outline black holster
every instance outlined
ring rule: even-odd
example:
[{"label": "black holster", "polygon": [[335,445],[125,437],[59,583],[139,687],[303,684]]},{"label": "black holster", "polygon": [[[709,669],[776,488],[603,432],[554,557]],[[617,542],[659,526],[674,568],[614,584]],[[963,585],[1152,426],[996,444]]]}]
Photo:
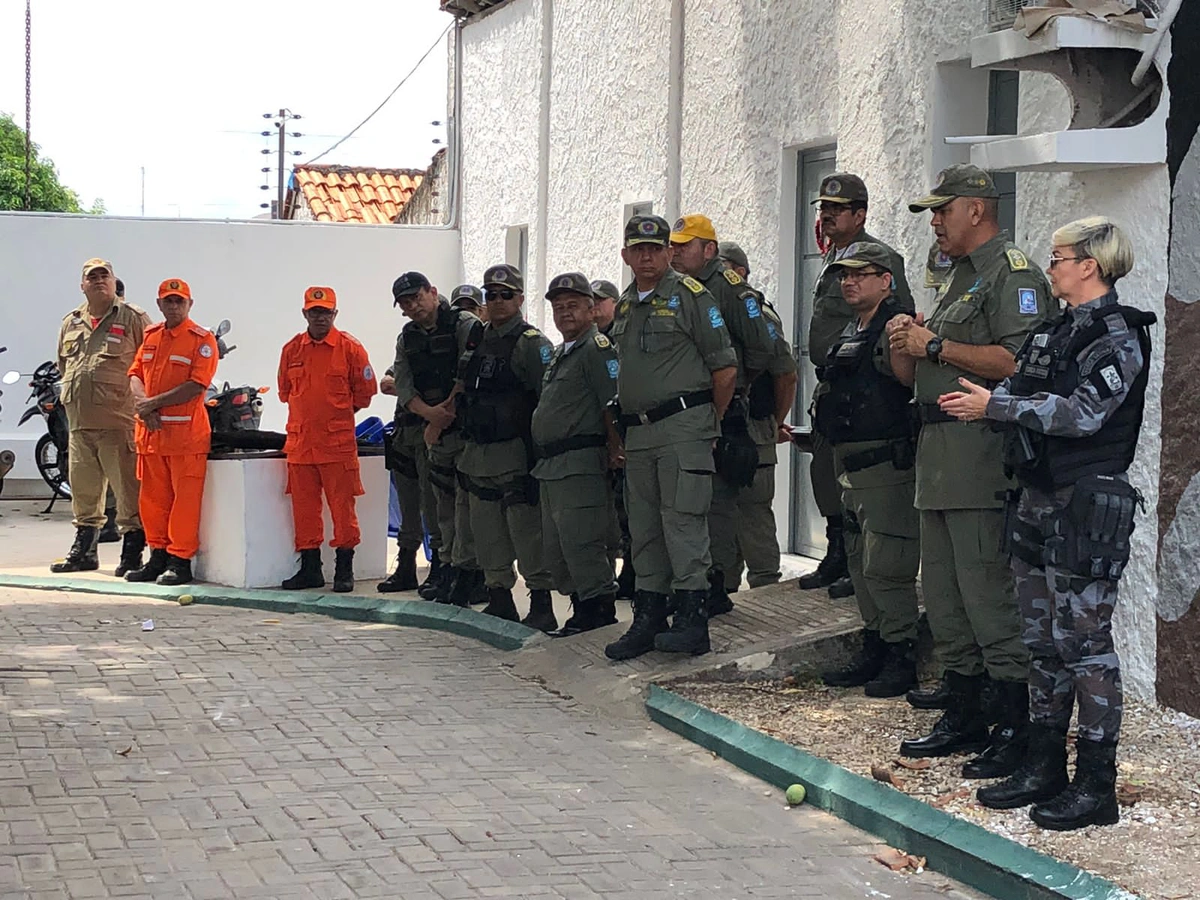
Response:
[{"label": "black holster", "polygon": [[1118,581],[1131,555],[1131,538],[1137,506],[1145,506],[1141,492],[1125,481],[1109,475],[1089,475],[1076,482],[1071,500],[1053,520],[1053,534],[1047,537],[1045,548],[1046,563],[1081,577],[1093,580]]}]

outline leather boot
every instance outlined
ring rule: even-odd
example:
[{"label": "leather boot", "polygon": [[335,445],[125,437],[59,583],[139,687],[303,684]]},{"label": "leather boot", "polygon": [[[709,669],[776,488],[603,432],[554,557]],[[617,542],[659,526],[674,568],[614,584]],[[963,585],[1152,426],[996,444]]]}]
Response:
[{"label": "leather boot", "polygon": [[889,698],[901,696],[916,684],[916,657],[915,642],[910,639],[898,642],[885,644],[884,664],[878,674],[864,685],[865,696],[879,698]]},{"label": "leather boot", "polygon": [[91,571],[99,569],[99,563],[96,542],[98,534],[98,529],[94,527],[77,527],[74,541],[65,559],[51,564],[50,571],[54,573],[65,573],[81,571]]},{"label": "leather boot", "polygon": [[433,595],[425,599],[437,602],[443,603],[447,602],[454,583],[458,576],[461,570],[454,566],[444,563],[441,566],[440,576]]},{"label": "leather boot", "polygon": [[667,595],[639,590],[632,599],[633,621],[627,632],[615,642],[608,644],[605,648],[605,655],[611,660],[624,660],[638,657],[654,649],[656,635],[666,631],[668,626],[666,609],[667,605]]},{"label": "leather boot", "polygon": [[655,649],[664,652],[700,655],[710,651],[707,608],[709,597],[709,590],[682,590],[675,592],[675,612],[669,629],[655,636],[654,643]]},{"label": "leather boot", "polygon": [[321,588],[325,586],[320,548],[300,550],[300,566],[296,574],[282,582],[281,587],[286,590],[300,590],[312,588]]},{"label": "leather boot", "polygon": [[623,554],[620,571],[617,576],[617,591],[616,595],[617,599],[632,600],[636,591],[636,579],[631,554],[627,551]]},{"label": "leather boot", "polygon": [[555,631],[559,626],[554,612],[551,591],[542,589],[530,591],[530,606],[528,614],[522,619],[521,623],[531,628],[548,633]]},{"label": "leather boot", "polygon": [[1074,830],[1091,825],[1112,825],[1119,821],[1119,810],[1115,789],[1117,772],[1116,765],[1117,742],[1098,742],[1079,737],[1076,742],[1077,753],[1075,774],[1071,783],[1058,795],[1033,807],[1030,814],[1033,821],[1042,828],[1058,831]]},{"label": "leather boot", "polygon": [[501,587],[487,587],[489,602],[482,612],[509,621],[517,622],[520,618],[514,602],[510,589]]},{"label": "leather boot", "polygon": [[429,571],[426,578],[417,589],[418,595],[424,600],[432,600],[436,595],[444,567],[441,562],[438,549],[433,549],[431,558]]},{"label": "leather boot", "polygon": [[124,576],[125,580],[131,582],[153,582],[166,571],[168,565],[169,557],[166,550],[162,548],[153,548],[150,553],[148,560],[144,566],[127,572]]},{"label": "leather boot", "polygon": [[97,543],[114,543],[120,541],[121,537],[116,520],[117,514],[116,509],[108,509],[106,512],[106,519],[105,523],[101,528],[97,539]]},{"label": "leather boot", "polygon": [[842,516],[838,515],[827,518],[826,532],[827,540],[827,552],[814,571],[798,578],[798,586],[802,589],[807,590],[827,587],[848,573],[844,540]]},{"label": "leather boot", "polygon": [[124,577],[127,573],[142,568],[143,553],[146,545],[145,532],[141,529],[127,531],[123,537],[121,556],[119,563],[114,572],[115,577]]},{"label": "leather boot", "polygon": [[332,588],[333,592],[344,593],[354,591],[355,581],[353,570],[354,548],[340,547],[335,549],[335,569]]},{"label": "leather boot", "polygon": [[829,671],[822,673],[822,681],[827,685],[833,687],[856,687],[864,685],[878,676],[884,666],[886,647],[878,631],[864,629],[861,649],[848,666],[842,669]]},{"label": "leather boot", "polygon": [[553,637],[567,637],[617,623],[615,609],[616,594],[608,594],[582,601],[577,594],[571,594],[572,614],[559,630],[552,633]]},{"label": "leather boot", "polygon": [[464,608],[469,606],[469,600],[472,582],[478,570],[474,570],[463,568],[458,568],[448,590],[436,598],[435,602],[443,604],[459,606]]},{"label": "leather boot", "polygon": [[174,586],[192,583],[193,577],[189,560],[174,555],[168,554],[166,569],[162,574],[157,577],[156,582],[161,585]]},{"label": "leather boot", "polygon": [[1013,774],[1026,757],[1028,738],[1029,711],[1028,686],[1026,682],[992,681],[992,705],[996,712],[996,720],[991,732],[988,745],[980,755],[964,764],[962,776],[969,779],[984,779],[1003,778]]},{"label": "leather boot", "polygon": [[952,693],[949,705],[928,735],[903,741],[900,747],[901,755],[912,758],[939,757],[960,753],[974,753],[980,751],[987,744],[988,734],[987,724],[981,710],[982,676],[968,676],[953,672],[947,672]]},{"label": "leather boot", "polygon": [[1066,736],[1064,731],[1036,723],[1029,723],[1026,727],[1028,738],[1026,754],[1015,771],[1003,781],[978,789],[976,797],[983,806],[994,809],[1013,809],[1033,803],[1042,803],[1053,799],[1067,789],[1069,782],[1067,772]]},{"label": "leather boot", "polygon": [[949,699],[950,693],[947,675],[944,672],[936,686],[929,688],[915,688],[906,693],[906,700],[913,707],[919,709],[946,709]]},{"label": "leather boot", "polygon": [[734,604],[726,588],[724,572],[719,568],[710,568],[708,577],[710,586],[706,600],[706,613],[708,619],[731,612],[734,608]]},{"label": "leather boot", "polygon": [[383,581],[377,585],[377,591],[383,593],[410,591],[418,589],[415,558],[417,550],[414,548],[410,550],[401,549],[398,553],[395,570]]},{"label": "leather boot", "polygon": [[828,596],[833,599],[840,599],[850,597],[855,595],[855,589],[852,580],[848,574],[840,577],[830,585],[827,590]]}]

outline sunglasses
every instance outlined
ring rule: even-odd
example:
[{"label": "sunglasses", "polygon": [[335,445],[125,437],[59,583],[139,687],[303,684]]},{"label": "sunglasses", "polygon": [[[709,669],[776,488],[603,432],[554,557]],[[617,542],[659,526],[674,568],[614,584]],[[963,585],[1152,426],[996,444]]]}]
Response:
[{"label": "sunglasses", "polygon": [[880,270],[867,271],[863,270],[850,271],[843,269],[838,276],[841,281],[856,281],[869,276],[877,276],[885,273]]},{"label": "sunglasses", "polygon": [[1070,261],[1080,261],[1087,258],[1085,257],[1062,257],[1054,255],[1050,255],[1048,262],[1049,262],[1048,268],[1053,269],[1060,263]]},{"label": "sunglasses", "polygon": [[485,302],[493,302],[498,299],[509,301],[513,299],[517,296],[516,292],[510,289],[504,289],[496,291],[490,290],[484,292]]}]

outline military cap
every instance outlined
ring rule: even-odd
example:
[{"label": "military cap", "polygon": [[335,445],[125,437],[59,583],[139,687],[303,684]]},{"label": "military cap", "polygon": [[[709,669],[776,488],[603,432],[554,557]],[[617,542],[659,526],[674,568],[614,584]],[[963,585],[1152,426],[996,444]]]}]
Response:
[{"label": "military cap", "polygon": [[620,291],[615,284],[610,281],[601,279],[591,282],[591,288],[594,296],[598,299],[611,299],[615,301],[620,300]]},{"label": "military cap", "polygon": [[112,263],[102,258],[90,258],[83,264],[82,273],[85,278],[91,271],[101,268],[107,269],[110,274],[114,274]]},{"label": "military cap", "polygon": [[312,286],[305,290],[303,310],[314,308],[337,309],[336,295],[332,287]]},{"label": "military cap", "polygon": [[718,247],[718,253],[720,258],[735,266],[743,267],[749,275],[750,267],[746,254],[738,244],[732,241],[720,241]]},{"label": "military cap", "polygon": [[524,293],[522,273],[516,267],[506,264],[500,264],[488,268],[485,273],[482,284],[485,289],[490,286],[495,286],[508,288],[518,293]]},{"label": "military cap", "polygon": [[559,274],[553,278],[545,296],[546,300],[552,300],[560,294],[569,292],[579,294],[594,302],[595,297],[590,283],[586,276],[577,272]]},{"label": "military cap", "polygon": [[928,195],[909,204],[910,212],[919,212],[923,210],[940,208],[958,197],[967,197],[991,199],[998,199],[1000,195],[991,176],[985,171],[974,165],[964,164],[950,166],[939,173],[938,182]]},{"label": "military cap", "polygon": [[674,225],[670,237],[671,243],[687,243],[694,239],[717,241],[717,235],[712,222],[706,215],[692,214],[681,217]]},{"label": "military cap", "polygon": [[395,304],[402,297],[417,294],[420,290],[430,288],[431,284],[426,276],[419,272],[412,271],[404,273],[395,280],[392,287],[392,292]]},{"label": "military cap", "polygon": [[665,219],[654,215],[644,216],[638,215],[631,218],[626,225],[624,235],[624,247],[640,244],[649,243],[666,247],[670,244],[671,228]]},{"label": "military cap", "polygon": [[476,286],[468,284],[463,284],[458,286],[452,291],[450,301],[452,306],[460,308],[468,306],[480,307],[484,305],[484,300],[482,291]]},{"label": "military cap", "polygon": [[872,242],[863,241],[851,244],[847,249],[845,255],[830,264],[830,268],[841,267],[856,269],[861,269],[871,265],[876,266],[890,273],[892,269],[889,251],[882,245]]},{"label": "military cap", "polygon": [[158,288],[157,297],[161,300],[168,296],[179,296],[188,300],[192,299],[190,288],[186,281],[172,278],[162,281]]},{"label": "military cap", "polygon": [[813,205],[823,202],[829,202],[846,205],[857,202],[868,203],[868,191],[865,184],[861,178],[851,173],[839,172],[828,176],[822,181],[817,199],[812,201]]}]

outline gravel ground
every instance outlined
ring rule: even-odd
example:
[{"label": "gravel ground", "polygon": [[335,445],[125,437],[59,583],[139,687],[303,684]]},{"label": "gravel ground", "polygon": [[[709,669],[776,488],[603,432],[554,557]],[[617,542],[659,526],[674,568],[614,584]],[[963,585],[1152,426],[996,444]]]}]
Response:
[{"label": "gravel ground", "polygon": [[931,760],[900,760],[897,751],[902,738],[927,733],[938,713],[913,710],[902,700],[874,700],[856,692],[785,680],[781,682],[671,684],[670,689],[721,714],[866,776],[891,781],[899,790],[1020,843],[1104,877],[1141,896],[1155,900],[1200,899],[1200,721],[1183,714],[1127,702],[1119,755],[1118,789],[1123,805],[1121,822],[1116,826],[1061,833],[1040,830],[1028,817],[1028,808],[1009,811],[987,810],[974,800],[974,789],[982,783],[961,778],[962,756]]}]

